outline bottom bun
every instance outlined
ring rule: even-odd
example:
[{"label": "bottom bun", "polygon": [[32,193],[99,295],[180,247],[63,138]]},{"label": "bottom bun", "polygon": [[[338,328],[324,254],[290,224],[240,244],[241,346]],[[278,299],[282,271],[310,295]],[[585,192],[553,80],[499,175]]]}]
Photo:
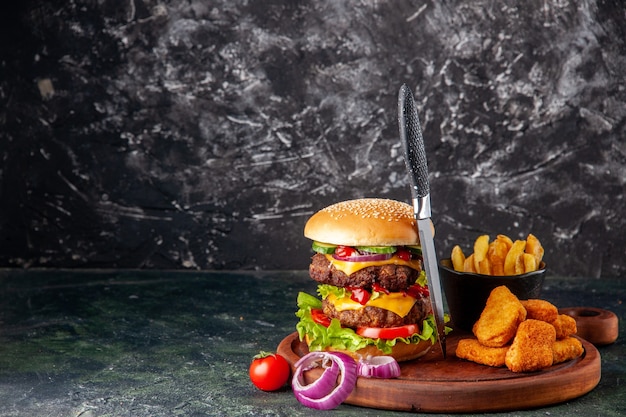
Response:
[{"label": "bottom bun", "polygon": [[[388,354],[385,353],[373,345],[369,345],[356,351],[343,350],[330,347],[324,348],[324,351],[335,352],[341,352],[347,354],[357,360],[373,356],[392,356],[397,362],[401,362],[416,359],[426,354],[431,349],[431,343],[428,341],[420,341],[422,342],[409,344],[401,342],[392,347],[392,352]],[[308,346],[309,344],[309,340],[308,335],[305,335],[305,340]]]}]

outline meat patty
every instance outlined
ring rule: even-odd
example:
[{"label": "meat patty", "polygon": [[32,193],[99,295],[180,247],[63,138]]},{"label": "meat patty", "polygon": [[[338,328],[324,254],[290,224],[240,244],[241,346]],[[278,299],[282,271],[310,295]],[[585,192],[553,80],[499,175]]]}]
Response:
[{"label": "meat patty", "polygon": [[324,299],[322,303],[324,313],[331,318],[336,318],[341,322],[342,326],[355,328],[360,326],[369,327],[390,327],[401,326],[407,324],[416,324],[420,325],[425,317],[432,312],[432,308],[428,299],[423,298],[418,300],[406,316],[402,317],[391,311],[375,307],[368,306],[358,310],[347,310],[338,312],[330,302]]},{"label": "meat patty", "polygon": [[371,289],[373,284],[375,283],[392,292],[396,292],[404,290],[416,282],[421,272],[402,265],[393,265],[373,266],[362,269],[348,276],[331,265],[327,258],[321,254],[315,254],[312,258],[309,270],[310,275],[312,279],[320,283],[343,287],[351,286]]}]

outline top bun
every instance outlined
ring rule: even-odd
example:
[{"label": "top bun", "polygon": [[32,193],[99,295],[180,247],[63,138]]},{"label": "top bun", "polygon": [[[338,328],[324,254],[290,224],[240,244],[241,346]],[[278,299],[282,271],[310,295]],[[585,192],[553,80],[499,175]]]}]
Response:
[{"label": "top bun", "polygon": [[412,205],[393,200],[369,198],[352,200],[337,203],[320,210],[309,219],[305,226],[304,233],[305,237],[319,242],[338,245],[353,246],[386,246],[419,245],[419,236]]}]

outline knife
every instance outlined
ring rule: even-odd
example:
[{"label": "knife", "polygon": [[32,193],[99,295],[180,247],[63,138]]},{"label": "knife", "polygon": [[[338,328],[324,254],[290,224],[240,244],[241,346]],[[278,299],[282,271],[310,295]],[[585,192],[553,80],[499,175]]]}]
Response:
[{"label": "knife", "polygon": [[435,249],[431,218],[430,192],[428,176],[428,169],[422,133],[414,98],[410,89],[404,83],[399,91],[398,106],[398,117],[400,137],[403,144],[406,165],[410,180],[414,212],[417,223],[423,257],[423,261],[429,289],[429,296],[436,324],[439,344],[444,358],[446,357],[446,347],[442,289],[440,279]]}]

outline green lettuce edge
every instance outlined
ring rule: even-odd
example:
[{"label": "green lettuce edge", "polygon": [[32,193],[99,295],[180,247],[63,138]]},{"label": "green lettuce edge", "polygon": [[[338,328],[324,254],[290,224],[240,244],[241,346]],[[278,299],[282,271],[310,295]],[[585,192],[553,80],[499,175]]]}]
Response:
[{"label": "green lettuce edge", "polygon": [[[437,343],[436,323],[432,314],[425,319],[420,327],[422,331],[407,338],[383,339],[372,339],[359,336],[353,329],[341,327],[339,320],[333,318],[328,328],[313,321],[311,314],[311,309],[322,309],[322,303],[320,299],[305,292],[299,292],[297,299],[298,310],[295,315],[300,319],[295,327],[302,342],[307,334],[310,351],[321,351],[328,347],[341,350],[354,351],[373,345],[386,354],[390,354],[397,343],[417,343],[421,341],[429,341],[433,344]],[[341,294],[345,289],[323,284],[324,289],[319,292]],[[446,327],[446,334],[450,332],[452,328]],[[450,321],[447,314],[444,321]]]}]

